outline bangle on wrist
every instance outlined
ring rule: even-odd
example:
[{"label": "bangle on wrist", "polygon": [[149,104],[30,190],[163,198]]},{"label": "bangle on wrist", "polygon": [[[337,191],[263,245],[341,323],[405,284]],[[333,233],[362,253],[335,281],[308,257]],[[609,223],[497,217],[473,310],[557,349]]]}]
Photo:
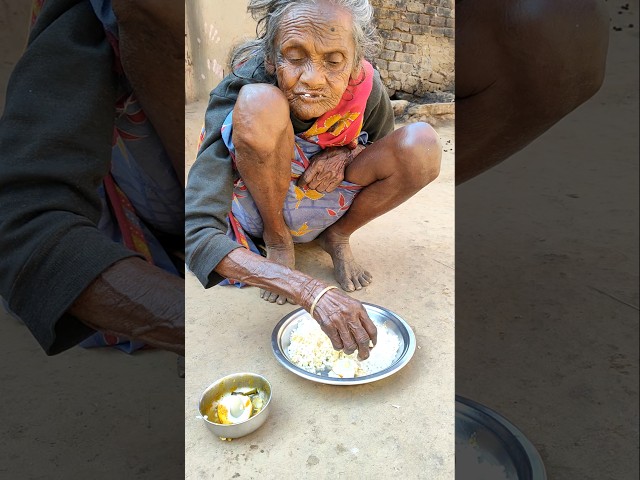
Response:
[{"label": "bangle on wrist", "polygon": [[314,311],[317,304],[321,297],[328,291],[332,289],[336,289],[338,287],[334,286],[328,286],[319,292],[314,299],[311,306],[309,312],[312,318],[313,317]]}]

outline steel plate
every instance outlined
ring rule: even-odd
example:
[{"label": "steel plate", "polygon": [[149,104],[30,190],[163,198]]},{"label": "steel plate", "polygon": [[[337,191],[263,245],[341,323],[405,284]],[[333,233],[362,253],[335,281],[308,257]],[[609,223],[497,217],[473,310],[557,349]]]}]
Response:
[{"label": "steel plate", "polygon": [[[506,419],[494,411],[480,404],[460,396],[456,396],[455,426],[456,440],[456,480],[474,480],[481,478],[516,480],[546,480],[547,477],[542,459],[534,446],[519,429]],[[493,473],[482,476],[481,470]]]},{"label": "steel plate", "polygon": [[369,383],[385,378],[395,373],[407,364],[415,352],[416,346],[415,336],[411,328],[401,317],[385,308],[375,305],[362,302],[369,316],[376,326],[384,325],[397,335],[400,341],[400,345],[396,357],[389,367],[374,374],[352,378],[335,378],[329,377],[325,374],[314,374],[296,366],[291,362],[286,353],[290,343],[290,336],[299,321],[305,318],[311,318],[307,312],[301,308],[294,310],[279,321],[272,333],[272,349],[277,360],[288,370],[299,376],[315,382],[334,385],[353,385]]}]

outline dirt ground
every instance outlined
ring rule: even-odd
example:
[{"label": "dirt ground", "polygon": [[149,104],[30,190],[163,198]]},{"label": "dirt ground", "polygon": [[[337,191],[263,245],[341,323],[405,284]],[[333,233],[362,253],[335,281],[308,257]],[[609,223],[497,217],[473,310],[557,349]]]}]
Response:
[{"label": "dirt ground", "polygon": [[638,2],[610,2],[611,32],[607,72],[603,88],[590,100],[517,155],[478,178],[456,188],[456,392],[491,407],[518,425],[540,450],[551,480],[614,480],[638,478]]},{"label": "dirt ground", "polygon": [[[365,226],[351,238],[354,252],[374,275],[374,282],[362,291],[351,294],[357,299],[387,307],[404,318],[415,332],[419,348],[408,365],[392,377],[367,385],[344,387],[317,384],[300,378],[284,369],[277,361],[271,350],[271,333],[278,320],[297,307],[272,305],[262,300],[256,288],[215,287],[205,291],[193,275],[187,276],[187,349],[185,397],[186,478],[289,478],[292,471],[304,478],[407,478],[441,480],[453,478],[454,344],[454,199],[453,195],[454,151],[454,130],[452,124],[438,128],[445,149],[440,178],[399,207]],[[229,443],[219,441],[198,418],[197,402],[203,390],[217,378],[243,370],[263,374],[272,384],[274,396],[270,418],[259,431]],[[331,260],[316,244],[296,246],[297,269],[333,284]],[[195,152],[195,142],[207,103],[187,105],[187,152]]]}]

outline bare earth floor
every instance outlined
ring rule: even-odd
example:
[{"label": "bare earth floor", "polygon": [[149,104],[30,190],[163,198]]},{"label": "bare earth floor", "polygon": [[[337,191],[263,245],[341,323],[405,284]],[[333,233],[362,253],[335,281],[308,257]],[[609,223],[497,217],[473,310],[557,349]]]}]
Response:
[{"label": "bare earth floor", "polygon": [[612,20],[608,64],[604,86],[594,97],[521,152],[494,169],[456,189],[456,299],[456,391],[498,411],[520,427],[541,452],[550,480],[613,480],[638,478],[638,6],[637,2],[609,2]]}]

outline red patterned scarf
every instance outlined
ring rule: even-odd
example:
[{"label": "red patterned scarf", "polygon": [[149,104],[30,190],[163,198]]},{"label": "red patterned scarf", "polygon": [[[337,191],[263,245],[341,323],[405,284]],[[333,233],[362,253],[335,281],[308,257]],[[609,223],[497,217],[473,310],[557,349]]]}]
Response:
[{"label": "red patterned scarf", "polygon": [[362,129],[366,105],[372,90],[373,80],[373,67],[368,61],[362,60],[362,72],[359,79],[350,83],[336,108],[324,114],[316,121],[312,127],[301,135],[305,139],[321,146],[322,148],[344,146],[355,148],[357,144],[357,139]]}]

